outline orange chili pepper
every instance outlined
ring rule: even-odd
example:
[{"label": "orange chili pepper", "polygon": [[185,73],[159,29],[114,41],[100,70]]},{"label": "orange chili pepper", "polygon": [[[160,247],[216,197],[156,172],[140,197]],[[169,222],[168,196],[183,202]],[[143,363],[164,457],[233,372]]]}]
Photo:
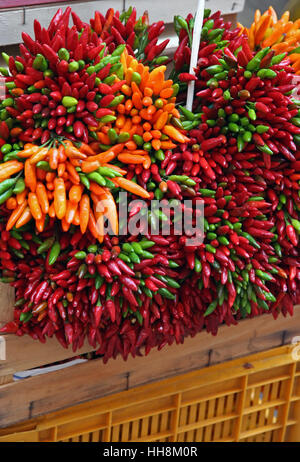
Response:
[{"label": "orange chili pepper", "polygon": [[56,176],[57,175],[53,172],[47,172],[46,175],[46,182],[53,182]]},{"label": "orange chili pepper", "polygon": [[129,164],[142,164],[144,160],[142,156],[126,153],[122,153],[118,155],[118,160],[124,163]]},{"label": "orange chili pepper", "polygon": [[83,142],[81,142],[80,148],[79,148],[81,152],[85,153],[83,154],[91,155],[95,155],[95,153],[91,146]]},{"label": "orange chili pepper", "polygon": [[67,156],[65,152],[65,149],[63,145],[60,145],[58,148],[58,162],[65,162],[67,160]]},{"label": "orange chili pepper", "polygon": [[71,181],[76,184],[80,184],[80,178],[78,173],[75,168],[70,162],[65,162],[67,163],[62,165],[66,165],[66,168],[69,174]]},{"label": "orange chili pepper", "polygon": [[101,186],[94,182],[90,182],[90,191],[95,194],[98,195],[102,194],[104,191],[104,190]]},{"label": "orange chili pepper", "polygon": [[36,229],[39,231],[37,232],[42,232],[44,230],[45,224],[46,215],[44,214],[43,213],[41,219],[39,219],[35,221],[36,227]]},{"label": "orange chili pepper", "polygon": [[17,204],[19,205],[23,203],[27,197],[28,191],[27,187],[26,189],[25,187],[24,191],[16,195]]},{"label": "orange chili pepper", "polygon": [[154,150],[158,151],[161,147],[161,141],[158,139],[153,139],[151,143]]},{"label": "orange chili pepper", "polygon": [[[23,150],[18,153],[18,157],[21,158],[28,158],[30,157],[41,149],[39,146],[35,146],[35,145],[28,144],[28,145],[25,145]],[[25,147],[26,146],[26,149]]]},{"label": "orange chili pepper", "polygon": [[153,138],[151,133],[150,132],[146,132],[143,134],[143,138],[144,142],[148,142],[152,140],[152,138]]},{"label": "orange chili pepper", "polygon": [[29,163],[33,165],[43,160],[47,157],[48,153],[48,149],[47,148],[43,148],[38,151],[29,159]]},{"label": "orange chili pepper", "polygon": [[[108,189],[104,187],[104,193],[102,193],[100,197],[102,202],[103,201],[104,201],[105,209],[104,215],[107,217],[109,222],[111,226],[111,228],[114,234],[118,235],[118,217],[116,204],[114,199],[112,195]],[[98,222],[98,217],[96,216],[97,224]]]},{"label": "orange chili pepper", "polygon": [[1,182],[8,178],[16,173],[17,173],[23,169],[23,163],[16,160],[12,160],[6,162],[2,164],[0,164],[0,182]]},{"label": "orange chili pepper", "polygon": [[32,191],[30,192],[35,192],[36,188],[37,181],[36,174],[36,167],[30,163],[29,159],[28,158],[25,162],[24,171],[25,179],[24,177],[25,183],[25,185]]},{"label": "orange chili pepper", "polygon": [[50,218],[55,218],[56,215],[55,214],[54,202],[52,202],[49,208],[48,214]]},{"label": "orange chili pepper", "polygon": [[14,210],[17,206],[17,202],[15,198],[14,197],[10,197],[10,198],[6,200],[5,205],[6,203],[6,208],[9,210]]},{"label": "orange chili pepper", "polygon": [[66,214],[64,218],[66,221],[66,223],[71,224],[75,217],[76,212],[78,207],[78,202],[72,202],[69,200],[68,202],[67,200],[67,205]]},{"label": "orange chili pepper", "polygon": [[79,159],[83,160],[87,158],[87,155],[79,151],[75,146],[70,146],[72,145],[67,144],[65,151],[67,157],[72,158]]},{"label": "orange chili pepper", "polygon": [[116,128],[122,128],[124,126],[126,119],[124,115],[119,115],[121,116],[118,116],[116,121],[115,124]]},{"label": "orange chili pepper", "polygon": [[61,220],[62,228],[62,229],[65,233],[66,232],[68,231],[70,227],[70,223],[68,223],[65,217]]},{"label": "orange chili pepper", "polygon": [[134,194],[144,198],[149,198],[150,196],[148,192],[143,188],[139,185],[130,180],[127,179],[122,177],[118,177],[113,179],[113,182],[122,188]]},{"label": "orange chili pepper", "polygon": [[85,233],[88,225],[89,218],[90,204],[90,200],[88,195],[87,194],[83,194],[79,204],[80,224],[80,229],[83,235]]},{"label": "orange chili pepper", "polygon": [[172,97],[174,91],[172,87],[171,89],[170,87],[168,88],[163,88],[160,93],[160,97],[163,98],[167,99],[171,97]]},{"label": "orange chili pepper", "polygon": [[49,151],[49,164],[51,169],[56,170],[58,166],[58,157],[59,153],[58,149],[54,148],[51,148]]},{"label": "orange chili pepper", "polygon": [[188,141],[190,139],[181,133],[174,127],[170,125],[165,125],[163,129],[163,133],[165,134],[176,141],[177,141],[180,143],[184,143]]},{"label": "orange chili pepper", "polygon": [[47,191],[43,183],[39,182],[37,183],[36,192],[37,198],[40,205],[41,209],[44,214],[47,214],[49,210],[49,203]]},{"label": "orange chili pepper", "polygon": [[155,121],[154,128],[156,130],[162,130],[166,124],[168,120],[169,114],[168,112],[163,111],[160,115],[156,122]]},{"label": "orange chili pepper", "polygon": [[84,190],[83,185],[74,185],[70,188],[69,193],[69,199],[72,203],[76,204],[80,202],[82,196],[83,188]]},{"label": "orange chili pepper", "polygon": [[96,221],[92,210],[90,210],[89,213],[89,217],[88,228],[91,233],[93,236],[93,237],[97,239],[99,234],[98,231],[96,224]]},{"label": "orange chili pepper", "polygon": [[54,207],[57,218],[61,219],[65,216],[66,212],[66,192],[64,180],[61,178],[56,178],[54,181]]},{"label": "orange chili pepper", "polygon": [[90,173],[98,169],[101,165],[100,161],[96,160],[92,161],[86,160],[88,161],[82,161],[81,168],[82,172],[86,173]]},{"label": "orange chili pepper", "polygon": [[12,212],[7,222],[6,226],[6,230],[8,231],[12,229],[23,213],[25,209],[27,206],[27,201],[25,200],[20,204],[18,205],[16,209]]},{"label": "orange chili pepper", "polygon": [[44,181],[45,181],[46,177],[46,173],[47,173],[46,171],[39,168],[36,169],[36,174],[37,180]]},{"label": "orange chili pepper", "polygon": [[26,206],[23,212],[17,221],[15,225],[15,226],[17,229],[23,226],[29,222],[32,218],[32,215],[29,206]]},{"label": "orange chili pepper", "polygon": [[59,177],[62,177],[65,172],[66,168],[66,164],[64,163],[59,163],[57,169],[57,173]]},{"label": "orange chili pepper", "polygon": [[172,149],[176,148],[176,144],[170,141],[162,141],[161,144],[161,149],[166,150]]},{"label": "orange chili pepper", "polygon": [[93,161],[95,160],[100,161],[100,163],[110,162],[113,159],[122,151],[124,147],[124,143],[122,143],[120,144],[114,145],[113,147],[108,150],[101,153],[94,155],[96,156],[91,156],[89,157],[89,161]]},{"label": "orange chili pepper", "polygon": [[35,220],[40,220],[42,217],[42,211],[36,194],[32,192],[31,191],[28,195],[28,203],[32,215]]}]

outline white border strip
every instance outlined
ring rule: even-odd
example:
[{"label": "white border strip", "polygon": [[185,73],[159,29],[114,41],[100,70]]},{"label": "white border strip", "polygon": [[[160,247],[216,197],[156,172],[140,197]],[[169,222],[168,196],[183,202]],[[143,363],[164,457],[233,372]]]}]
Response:
[{"label": "white border strip", "polygon": [[[205,4],[205,0],[199,0],[196,13],[193,34],[193,38],[191,54],[190,66],[189,71],[190,74],[195,75],[194,69],[197,65],[199,47],[201,38],[201,34],[203,22]],[[188,84],[187,99],[186,108],[191,111],[193,103],[194,95],[195,81],[190,81]]]}]

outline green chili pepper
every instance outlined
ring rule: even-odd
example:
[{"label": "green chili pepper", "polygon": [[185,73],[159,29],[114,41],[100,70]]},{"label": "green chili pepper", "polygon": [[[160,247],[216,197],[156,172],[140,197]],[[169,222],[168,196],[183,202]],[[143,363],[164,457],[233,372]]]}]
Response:
[{"label": "green chili pepper", "polygon": [[295,126],[300,127],[300,117],[292,117],[290,120]]},{"label": "green chili pepper", "polygon": [[[11,236],[18,240],[22,240],[22,234],[17,231],[18,230],[12,229],[10,232]],[[24,242],[26,242],[25,240]]]},{"label": "green chili pepper", "polygon": [[4,144],[1,148],[1,152],[4,154],[5,154],[9,153],[12,149],[12,145],[8,143]]},{"label": "green chili pepper", "polygon": [[60,244],[57,240],[53,245],[49,254],[48,264],[50,265],[50,266],[54,264],[58,257],[60,253],[61,247],[60,248]]},{"label": "green chili pepper", "polygon": [[256,128],[257,133],[262,134],[268,131],[269,130],[269,126],[263,125],[259,124],[261,125],[257,125]]},{"label": "green chili pepper", "polygon": [[160,288],[159,287],[158,292],[161,296],[166,298],[169,299],[173,300],[175,299],[175,295],[168,290],[169,289],[164,288]]},{"label": "green chili pepper", "polygon": [[216,254],[216,248],[209,244],[206,244],[205,247],[207,251],[214,254],[215,252]]},{"label": "green chili pepper", "polygon": [[242,136],[242,138],[244,142],[249,143],[252,139],[252,133],[250,131],[246,131]]},{"label": "green chili pepper", "polygon": [[55,237],[51,237],[47,239],[38,247],[37,252],[39,254],[41,254],[47,251],[54,245]]},{"label": "green chili pepper", "polygon": [[120,173],[113,169],[108,167],[99,167],[97,170],[97,171],[100,175],[109,177],[110,178],[120,177],[122,176]]},{"label": "green chili pepper", "polygon": [[23,313],[23,311],[20,315],[20,316],[19,320],[24,323],[28,322],[32,317],[33,315],[31,311],[30,311]]},{"label": "green chili pepper", "polygon": [[143,249],[141,245],[137,242],[131,242],[131,247],[132,245],[133,250],[136,254],[141,255],[143,254]]},{"label": "green chili pepper", "polygon": [[200,260],[196,257],[195,258],[195,264],[194,269],[196,273],[200,273],[202,269],[202,264]]},{"label": "green chili pepper", "polygon": [[118,135],[116,131],[114,130],[116,129],[110,128],[107,133],[107,134],[109,137],[109,138],[112,142],[116,142],[118,139]]},{"label": "green chili pepper", "polygon": [[130,134],[127,132],[122,132],[118,137],[118,142],[121,143],[126,143],[130,138]]},{"label": "green chili pepper", "polygon": [[87,255],[85,251],[81,251],[77,252],[74,256],[76,258],[80,260],[81,260],[85,259]]},{"label": "green chili pepper", "polygon": [[218,300],[216,299],[211,303],[210,304],[206,310],[203,316],[205,317],[211,314],[216,308],[218,304]]},{"label": "green chili pepper", "polygon": [[9,76],[9,72],[7,68],[3,67],[0,67],[0,73],[4,76],[6,77]]},{"label": "green chili pepper", "polygon": [[257,70],[259,68],[262,58],[267,54],[270,49],[270,47],[266,47],[258,52],[256,54],[248,63],[246,67],[246,70],[253,71]]},{"label": "green chili pepper", "polygon": [[124,262],[129,263],[131,262],[130,257],[129,259],[128,255],[125,254],[121,252],[120,254],[119,252],[118,258],[119,258],[124,261]]},{"label": "green chili pepper", "polygon": [[24,178],[19,178],[16,183],[13,189],[13,194],[17,194],[15,195],[22,193],[25,189],[25,183],[23,179]]},{"label": "green chili pepper", "polygon": [[251,120],[255,121],[257,117],[256,118],[256,113],[254,109],[250,108],[248,111],[248,115]]},{"label": "green chili pepper", "polygon": [[100,173],[96,172],[92,172],[87,174],[88,179],[95,182],[101,186],[106,186],[106,181],[105,179]]},{"label": "green chili pepper", "polygon": [[16,181],[15,179],[10,179],[10,178],[5,180],[1,183],[0,184],[0,198],[1,196],[1,195],[9,190],[15,185]]},{"label": "green chili pepper", "polygon": [[222,72],[224,69],[222,65],[221,65],[215,64],[217,65],[213,65],[206,68],[206,71],[210,74],[216,74]]},{"label": "green chili pepper", "polygon": [[269,307],[267,303],[263,300],[259,298],[257,298],[257,300],[258,306],[266,310],[269,310]]},{"label": "green chili pepper", "polygon": [[223,96],[224,99],[227,100],[231,99],[231,97],[230,90],[228,89],[224,91]]},{"label": "green chili pepper", "polygon": [[108,106],[109,107],[114,107],[121,103],[122,103],[125,98],[125,96],[123,95],[120,95],[116,96]]},{"label": "green chili pepper", "polygon": [[187,109],[183,106],[179,105],[179,108],[181,112],[184,116],[187,119],[191,121],[194,121],[195,117],[195,114]]},{"label": "green chili pepper", "polygon": [[143,139],[140,135],[134,134],[133,136],[133,140],[137,145],[138,146],[142,146],[144,143]]},{"label": "green chili pepper", "polygon": [[58,51],[58,55],[61,60],[69,61],[70,57],[69,51],[65,48],[60,48]]},{"label": "green chili pepper", "polygon": [[71,108],[77,105],[78,104],[78,100],[76,98],[69,96],[64,96],[62,100],[62,104],[67,108]]},{"label": "green chili pepper", "polygon": [[208,189],[199,189],[200,194],[204,197],[214,197],[216,193],[216,191]]},{"label": "green chili pepper", "polygon": [[[286,54],[287,53],[281,53],[281,54],[273,56],[273,58],[271,60],[271,66],[278,64],[285,58]],[[295,52],[295,50],[291,51],[294,52]]]},{"label": "green chili pepper", "polygon": [[257,148],[261,151],[267,154],[272,155],[273,155],[273,151],[266,145],[262,146],[257,145]]},{"label": "green chili pepper", "polygon": [[5,201],[6,203],[6,200],[10,198],[13,193],[13,189],[11,188],[12,189],[7,189],[6,191],[1,194],[0,195],[0,205],[2,205]]},{"label": "green chili pepper", "polygon": [[130,257],[131,262],[139,264],[140,263],[140,259],[138,255],[133,251],[133,253],[132,251],[129,255],[129,259]]},{"label": "green chili pepper", "polygon": [[261,270],[257,269],[256,268],[255,272],[257,276],[264,280],[268,281],[272,281],[273,279],[273,277],[267,273]]},{"label": "green chili pepper", "polygon": [[43,55],[41,54],[37,54],[36,57],[33,62],[33,68],[40,71],[44,72],[48,69],[48,65],[47,61]]}]

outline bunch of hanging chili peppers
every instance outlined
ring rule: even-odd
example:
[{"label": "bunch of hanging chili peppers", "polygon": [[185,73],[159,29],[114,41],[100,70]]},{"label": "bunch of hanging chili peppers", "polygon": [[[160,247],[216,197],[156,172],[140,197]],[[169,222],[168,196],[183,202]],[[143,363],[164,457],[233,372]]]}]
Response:
[{"label": "bunch of hanging chili peppers", "polygon": [[[1,330],[19,335],[28,334],[42,342],[54,335],[64,347],[80,348],[86,339],[107,360],[120,354],[125,359],[174,342],[181,344],[186,336],[193,336],[204,328],[215,335],[222,324],[237,324],[240,319],[270,313],[274,316],[292,314],[294,306],[300,301],[299,217],[300,205],[300,119],[299,104],[292,95],[294,71],[287,55],[277,55],[268,46],[253,53],[241,28],[231,29],[231,24],[224,21],[219,12],[212,15],[206,9],[195,75],[189,73],[194,18],[175,16],[175,28],[180,42],[174,57],[174,68],[168,81],[164,79],[165,66],[159,66],[168,59],[160,56],[168,41],[156,44],[165,27],[162,21],[149,26],[147,15],[137,20],[135,8],[121,14],[109,9],[105,16],[97,12],[88,25],[72,12],[74,27],[68,28],[71,11],[68,7],[65,12],[58,11],[47,30],[35,23],[35,41],[23,34],[22,57],[6,58],[9,70],[1,70],[6,74],[8,97],[2,104],[0,127],[3,177],[0,186],[7,183],[0,196],[0,266],[3,282],[11,283],[16,292],[14,319]],[[31,219],[13,226],[11,217],[20,205],[18,201],[23,193],[21,182],[22,166],[6,162],[23,162],[17,155],[28,150],[26,143],[47,142],[50,138],[75,145],[84,154],[68,175],[92,199],[108,190],[114,202],[119,187],[127,189],[134,200],[129,211],[129,219],[140,213],[143,218],[136,233],[112,236],[96,234],[94,226],[84,226],[78,210],[68,225],[54,214],[47,216],[39,230]],[[149,210],[154,199],[166,205],[177,205],[191,226],[197,224],[198,202],[203,205],[204,225],[202,241],[189,245],[190,233],[177,234],[175,212]],[[187,83],[195,80],[193,111],[185,109]],[[147,225],[169,224],[169,233],[149,232]],[[99,213],[115,224],[115,204],[111,202],[111,209]],[[45,150],[44,168],[48,164],[53,175],[53,160]],[[57,114],[61,106],[65,108],[67,114]],[[59,177],[65,175],[61,168],[56,172]],[[126,225],[121,217],[117,227]],[[8,177],[7,169],[16,169]],[[73,191],[68,199],[74,203]],[[60,104],[64,97],[68,105]]]}]

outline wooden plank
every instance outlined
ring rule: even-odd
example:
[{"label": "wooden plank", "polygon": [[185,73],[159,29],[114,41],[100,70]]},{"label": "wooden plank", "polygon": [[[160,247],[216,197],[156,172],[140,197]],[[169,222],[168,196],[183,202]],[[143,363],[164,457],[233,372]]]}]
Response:
[{"label": "wooden plank", "polygon": [[[174,345],[159,351],[151,351],[147,357],[129,358],[126,362],[120,357],[103,365],[101,359],[94,360],[62,370],[0,386],[0,427],[4,427],[57,410],[95,399],[144,384],[176,376],[206,366],[210,351],[214,348],[228,348],[229,355],[226,359],[225,351],[221,360],[230,359],[232,349],[231,345],[235,344],[241,357],[264,348],[265,343],[261,339],[265,338],[269,347],[270,343],[268,339],[269,335],[274,336],[274,332],[285,329],[300,331],[300,309],[295,312],[294,318],[280,318],[275,321],[268,315],[240,322],[238,326],[229,327],[225,326],[220,329],[218,336],[213,337],[204,331],[193,338],[186,339],[184,345]],[[242,336],[248,336],[251,340],[241,348],[238,343]],[[22,342],[25,338],[19,338],[19,349],[23,351]],[[277,346],[279,338],[275,336],[273,348]],[[54,359],[50,347],[48,358]],[[45,345],[37,350],[42,351]],[[15,343],[15,352],[18,347]]]},{"label": "wooden plank", "polygon": [[10,287],[8,284],[0,283],[0,327],[4,325],[6,323],[12,320],[13,320],[13,316],[14,296],[14,288]]},{"label": "wooden plank", "polygon": [[[143,366],[148,360],[143,357],[136,357],[129,366],[131,359],[127,361],[128,366],[127,371],[129,378],[130,386],[135,386],[200,368],[237,357],[279,346],[284,343],[290,343],[291,338],[300,332],[300,309],[296,309],[293,317],[282,317],[275,321],[272,317],[267,315],[239,322],[237,326],[228,327],[224,326],[220,328],[217,336],[212,336],[203,331],[192,338],[186,338],[184,344],[167,346],[162,351],[152,350],[150,354],[151,362],[151,368]],[[6,335],[6,361],[0,361],[0,376],[14,373],[23,370],[41,366],[63,360],[74,356],[92,351],[92,347],[86,342],[82,348],[74,353],[71,348],[64,349],[55,338],[49,339],[42,345],[28,336],[18,337],[14,335]],[[180,362],[177,358],[182,358]]]},{"label": "wooden plank", "polygon": [[0,377],[20,371],[26,370],[71,358],[78,355],[93,351],[93,348],[86,342],[82,348],[74,353],[71,348],[65,349],[61,346],[55,337],[48,339],[45,344],[41,344],[38,340],[34,340],[29,336],[20,337],[13,335],[0,336],[0,338],[5,338],[6,348],[6,361],[0,361]]},{"label": "wooden plank", "polygon": [[279,346],[283,344],[284,337],[288,339],[300,333],[300,305],[295,310],[294,316],[285,318],[281,316],[275,321],[272,316],[266,315],[242,321],[236,326],[222,326],[216,337],[204,332],[199,333],[193,338],[186,338],[183,345],[177,345],[167,346],[161,351],[154,350],[150,352],[151,367],[145,366],[145,357],[135,357],[133,364],[133,369],[129,368],[129,387],[137,386],[157,380],[180,374],[221,362]]},{"label": "wooden plank", "polygon": [[210,365],[233,359],[243,355],[266,350],[285,344],[291,343],[293,337],[299,335],[300,329],[300,305],[295,308],[294,316],[287,316],[285,319],[282,315],[275,321],[271,315],[264,315],[238,324],[238,326],[232,328],[230,334],[230,342],[226,335],[216,336],[215,341],[212,347],[212,352],[210,360]]},{"label": "wooden plank", "polygon": [[127,378],[123,365],[123,370],[120,370],[120,363],[113,361],[110,365],[109,373],[100,360],[96,360],[47,374],[30,378],[0,386],[0,428],[22,421],[24,421],[55,410],[63,409],[69,406],[94,399],[121,391],[127,390]]}]

